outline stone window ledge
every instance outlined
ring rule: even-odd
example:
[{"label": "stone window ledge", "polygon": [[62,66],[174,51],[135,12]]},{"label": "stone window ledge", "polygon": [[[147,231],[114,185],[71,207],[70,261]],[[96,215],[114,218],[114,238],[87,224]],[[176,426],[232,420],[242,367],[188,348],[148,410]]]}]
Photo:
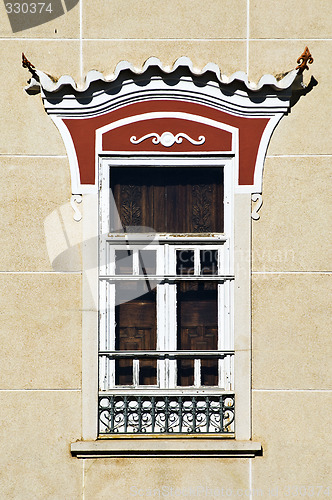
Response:
[{"label": "stone window ledge", "polygon": [[139,458],[192,457],[204,458],[217,457],[224,458],[228,457],[233,458],[237,457],[242,458],[253,458],[258,455],[262,455],[262,447],[260,442],[228,440],[221,438],[191,437],[170,437],[170,438],[151,436],[141,437],[131,436],[102,439],[91,441],[79,441],[71,444],[71,452],[74,457],[86,459],[87,458]]}]

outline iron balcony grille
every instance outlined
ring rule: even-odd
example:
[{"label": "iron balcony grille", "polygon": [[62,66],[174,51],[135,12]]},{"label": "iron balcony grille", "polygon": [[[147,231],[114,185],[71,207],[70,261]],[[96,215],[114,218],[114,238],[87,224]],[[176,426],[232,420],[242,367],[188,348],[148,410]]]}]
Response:
[{"label": "iron balcony grille", "polygon": [[169,433],[173,434],[182,433],[190,434],[207,433],[213,434],[220,433],[229,435],[234,433],[235,402],[233,394],[225,394],[217,396],[196,395],[162,396],[103,395],[99,396],[99,435],[122,434],[164,434]]}]

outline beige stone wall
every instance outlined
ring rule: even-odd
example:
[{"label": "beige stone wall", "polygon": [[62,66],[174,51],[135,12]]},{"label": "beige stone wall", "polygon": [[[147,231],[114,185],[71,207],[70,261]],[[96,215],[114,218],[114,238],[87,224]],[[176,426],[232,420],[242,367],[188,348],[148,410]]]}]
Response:
[{"label": "beige stone wall", "polygon": [[[55,20],[34,28],[12,34],[3,1],[0,5],[1,84],[0,185],[1,198],[0,215],[0,350],[0,499],[77,500],[149,498],[148,487],[159,488],[167,498],[175,498],[175,488],[192,488],[192,498],[217,498],[228,497],[245,499],[252,488],[252,498],[283,498],[296,497],[296,487],[302,487],[302,497],[324,498],[331,475],[328,453],[331,404],[329,289],[329,179],[332,155],[330,98],[331,94],[332,6],[330,0],[167,0],[82,0],[71,11]],[[164,64],[171,64],[182,55],[190,57],[196,67],[201,68],[210,61],[219,65],[225,75],[244,69],[254,81],[266,73],[278,73],[293,69],[306,44],[316,61],[305,75],[306,83],[313,75],[316,85],[293,106],[290,114],[283,118],[272,138],[265,166],[261,218],[252,225],[253,372],[252,376],[253,438],[263,442],[264,455],[253,459],[167,459],[81,460],[70,457],[69,444],[81,437],[81,226],[72,221],[69,167],[64,146],[57,130],[44,111],[39,95],[29,96],[23,91],[29,73],[21,67],[21,51],[39,68],[57,77],[68,73],[78,80],[90,69],[112,72],[117,62],[125,59],[140,67],[149,56],[159,57]]]}]

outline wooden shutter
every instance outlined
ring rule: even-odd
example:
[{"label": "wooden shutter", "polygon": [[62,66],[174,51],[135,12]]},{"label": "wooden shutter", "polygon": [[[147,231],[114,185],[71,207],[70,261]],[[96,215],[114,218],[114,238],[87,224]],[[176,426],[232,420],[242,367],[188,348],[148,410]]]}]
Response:
[{"label": "wooden shutter", "polygon": [[[156,232],[181,233],[200,233],[223,232],[223,174],[221,169],[195,167],[177,168],[173,167],[165,168],[146,168],[138,167],[134,168],[124,167],[112,169],[111,180],[111,187],[123,229],[128,232],[145,232],[144,227],[153,228]],[[111,232],[122,231],[116,224],[117,216],[113,214],[111,225]]]},{"label": "wooden shutter", "polygon": [[[217,350],[218,329],[217,308],[217,286],[215,283],[203,282],[183,282],[178,285],[177,300],[178,308],[177,322],[178,328],[177,337],[179,350],[192,350],[194,355],[194,351],[201,350]],[[218,362],[216,359],[208,360],[201,359],[201,385],[215,386],[218,385]],[[178,362],[178,373],[177,382],[179,386],[190,386],[194,384],[194,363],[193,359],[185,359]]]},{"label": "wooden shutter", "polygon": [[[116,306],[115,316],[116,326],[116,350],[122,350],[136,351],[145,350],[155,350],[157,342],[156,335],[156,288],[152,291],[131,301],[124,302]],[[156,385],[157,381],[157,364],[155,359],[140,359],[140,368],[139,385]],[[116,385],[133,385],[133,363],[132,359],[119,359],[116,364]],[[128,283],[124,283],[117,286],[125,288]],[[130,287],[134,283],[129,283]]]}]

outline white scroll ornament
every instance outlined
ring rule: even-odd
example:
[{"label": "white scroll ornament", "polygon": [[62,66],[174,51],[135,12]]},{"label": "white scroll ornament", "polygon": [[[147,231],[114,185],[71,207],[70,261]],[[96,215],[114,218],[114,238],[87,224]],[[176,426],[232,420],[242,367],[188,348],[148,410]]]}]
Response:
[{"label": "white scroll ornament", "polygon": [[75,202],[79,204],[82,202],[82,195],[78,194],[72,194],[70,202],[72,207],[74,211],[74,214],[73,219],[77,222],[78,222],[82,219],[82,215],[80,211],[76,205],[75,206]]},{"label": "white scroll ornament", "polygon": [[156,133],[150,133],[145,135],[138,139],[134,136],[130,137],[130,142],[134,144],[138,144],[149,138],[152,138],[152,143],[156,145],[160,143],[163,147],[172,147],[175,143],[179,144],[182,143],[184,139],[188,140],[191,144],[196,145],[200,145],[204,144],[205,140],[205,136],[199,136],[197,141],[193,139],[185,133],[179,133],[174,136],[174,134],[170,132],[166,131],[161,136]]},{"label": "white scroll ornament", "polygon": [[260,209],[263,203],[262,195],[259,193],[254,193],[251,198],[252,200],[252,202],[256,203],[251,214],[252,219],[255,220],[259,220],[260,218],[260,214],[258,214],[258,212]]}]

